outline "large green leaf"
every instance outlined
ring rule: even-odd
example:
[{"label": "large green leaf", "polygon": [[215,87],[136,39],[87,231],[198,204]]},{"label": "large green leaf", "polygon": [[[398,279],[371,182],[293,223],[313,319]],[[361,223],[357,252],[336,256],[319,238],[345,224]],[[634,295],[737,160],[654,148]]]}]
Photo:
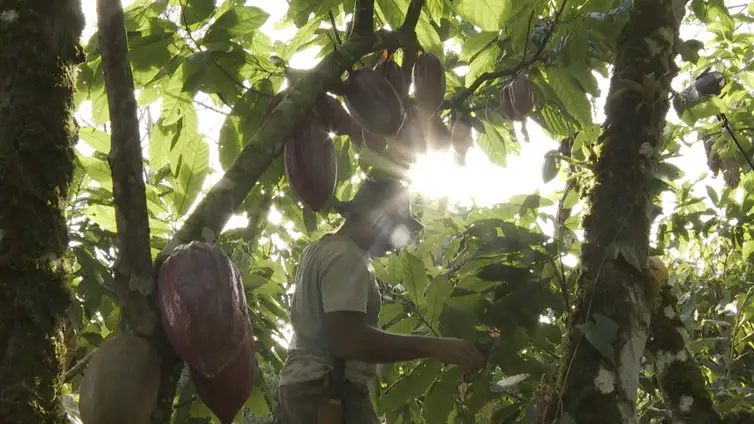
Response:
[{"label": "large green leaf", "polygon": [[427,281],[426,270],[423,263],[419,258],[404,250],[401,254],[402,284],[407,291],[412,301],[419,305],[423,305],[424,291],[427,285]]},{"label": "large green leaf", "polygon": [[200,192],[205,179],[209,171],[209,146],[201,135],[184,139],[183,143],[176,146],[176,149],[180,149],[181,153],[176,175],[173,181],[175,183],[172,201],[176,217],[181,217],[185,215],[193,204]]},{"label": "large green leaf", "polygon": [[452,3],[454,10],[462,17],[485,31],[498,31],[502,28],[504,23],[509,19],[513,4],[512,0],[459,0]]},{"label": "large green leaf", "polygon": [[441,423],[448,422],[448,417],[456,404],[455,399],[455,395],[459,385],[462,381],[463,377],[461,369],[456,366],[445,371],[436,383],[432,387],[426,397],[422,410],[422,414],[425,423]]},{"label": "large green leaf", "polygon": [[581,88],[573,76],[556,68],[547,68],[542,71],[553,91],[557,94],[558,98],[572,116],[573,116],[583,125],[589,125],[592,121],[592,116],[591,105],[586,97],[586,93]]}]

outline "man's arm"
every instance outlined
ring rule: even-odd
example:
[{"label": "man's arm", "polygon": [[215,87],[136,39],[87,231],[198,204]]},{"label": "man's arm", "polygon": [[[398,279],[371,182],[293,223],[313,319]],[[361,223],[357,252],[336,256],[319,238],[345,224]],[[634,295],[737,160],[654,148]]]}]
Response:
[{"label": "man's arm", "polygon": [[386,363],[434,357],[438,338],[389,333],[365,323],[365,314],[353,311],[336,311],[325,314],[335,353],[343,358],[372,363]]}]

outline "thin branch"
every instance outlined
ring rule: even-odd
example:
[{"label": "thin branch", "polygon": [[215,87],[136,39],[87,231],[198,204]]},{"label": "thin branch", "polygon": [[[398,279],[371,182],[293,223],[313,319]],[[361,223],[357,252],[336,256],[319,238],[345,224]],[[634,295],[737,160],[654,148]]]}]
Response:
[{"label": "thin branch", "polygon": [[118,259],[114,267],[116,280],[123,291],[123,324],[139,333],[150,335],[156,322],[156,316],[150,307],[147,297],[153,290],[153,279],[149,229],[142,161],[137,106],[129,61],[122,6],[120,1],[97,0],[97,10],[99,26],[98,31],[111,123],[111,149],[108,159],[112,170],[113,192],[117,231]]},{"label": "thin branch", "polygon": [[560,7],[557,11],[554,19],[546,33],[542,42],[533,56],[528,59],[524,56],[519,64],[513,67],[493,72],[486,72],[477,77],[468,89],[462,90],[455,96],[451,99],[444,101],[440,109],[451,109],[456,107],[464,102],[469,97],[483,84],[488,81],[504,77],[516,75],[523,69],[528,67],[542,59],[544,51],[548,45],[560,21],[561,16],[566,6],[567,0],[562,0]]},{"label": "thin branch", "polygon": [[356,0],[354,10],[352,35],[369,36],[374,30],[374,0]]},{"label": "thin branch", "polygon": [[342,44],[339,32],[337,28],[336,21],[334,16],[332,12],[330,12],[332,11],[328,12],[329,17],[332,27],[335,39],[336,45],[338,47]]},{"label": "thin branch", "polygon": [[83,371],[93,355],[97,351],[94,349],[86,355],[66,372],[63,377],[63,382],[66,383],[70,382],[74,377]]},{"label": "thin branch", "polygon": [[407,10],[405,19],[399,30],[403,32],[414,32],[420,16],[425,0],[412,0]]}]

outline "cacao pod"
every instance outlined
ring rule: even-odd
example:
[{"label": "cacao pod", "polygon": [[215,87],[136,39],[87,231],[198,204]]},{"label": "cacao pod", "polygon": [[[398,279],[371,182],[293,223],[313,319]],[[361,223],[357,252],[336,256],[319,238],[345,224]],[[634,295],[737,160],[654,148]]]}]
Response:
[{"label": "cacao pod", "polygon": [[377,135],[371,133],[364,128],[362,131],[362,137],[364,142],[369,149],[377,153],[381,153],[384,152],[387,146],[387,138]]},{"label": "cacao pod", "polygon": [[157,403],[160,380],[160,371],[161,359],[155,348],[145,339],[133,334],[121,333],[104,341],[92,355],[81,382],[79,393],[80,397],[79,408],[83,424],[148,424],[151,414]]},{"label": "cacao pod", "polygon": [[284,145],[284,169],[286,177],[292,190],[297,197],[315,211],[321,210],[324,206],[333,196],[337,181],[337,156],[334,144],[328,133],[327,129],[317,120],[312,120],[305,125]]},{"label": "cacao pod", "polygon": [[414,84],[414,90],[415,97],[422,109],[429,113],[435,113],[442,103],[445,95],[446,87],[446,80],[443,65],[437,57],[431,54],[426,53],[419,56],[416,60],[412,73],[412,77]]},{"label": "cacao pod", "polygon": [[401,100],[403,100],[408,96],[409,86],[405,79],[402,69],[396,62],[391,59],[386,59],[376,65],[375,70],[378,72],[389,82],[396,92]]},{"label": "cacao pod", "polygon": [[519,121],[523,120],[533,109],[535,103],[534,92],[534,85],[525,77],[520,75],[504,86],[500,93],[500,102],[501,108],[504,113],[509,119]]},{"label": "cacao pod", "polygon": [[361,127],[373,134],[388,137],[394,136],[402,126],[405,115],[405,110],[399,96],[389,82],[378,72],[372,69],[357,69],[349,74],[343,86],[343,97],[348,110]]},{"label": "cacao pod", "polygon": [[235,416],[247,401],[252,391],[256,364],[254,358],[253,338],[247,337],[239,353],[226,368],[221,371],[219,375],[213,378],[208,378],[190,369],[190,377],[197,395],[208,408],[215,414],[222,424],[231,424]]},{"label": "cacao pod", "polygon": [[425,127],[426,120],[424,116],[417,106],[411,106],[407,111],[403,125],[396,136],[396,140],[406,151],[406,156],[412,158],[417,155],[426,153],[427,149],[425,138]]},{"label": "cacao pod", "polygon": [[473,146],[472,129],[469,118],[459,118],[452,122],[451,131],[451,143],[453,148],[461,157],[465,157],[467,152]]},{"label": "cacao pod", "polygon": [[326,128],[337,135],[346,135],[352,138],[356,137],[359,143],[361,136],[361,127],[345,109],[339,100],[329,95],[323,94],[315,101],[315,112],[319,117]]},{"label": "cacao pod", "polygon": [[158,305],[164,330],[175,352],[195,371],[207,377],[217,376],[237,355],[245,339],[249,319],[243,283],[237,268],[219,247],[203,242],[194,241],[177,247],[160,267],[158,282]]},{"label": "cacao pod", "polygon": [[430,118],[430,121],[428,127],[427,141],[430,148],[435,151],[447,151],[451,146],[451,132],[443,122],[440,116],[435,115]]},{"label": "cacao pod", "polygon": [[553,154],[558,152],[555,150],[549,150],[545,155],[544,160],[541,171],[542,177],[544,183],[548,183],[554,179],[557,175],[560,169],[560,163],[558,158]]}]

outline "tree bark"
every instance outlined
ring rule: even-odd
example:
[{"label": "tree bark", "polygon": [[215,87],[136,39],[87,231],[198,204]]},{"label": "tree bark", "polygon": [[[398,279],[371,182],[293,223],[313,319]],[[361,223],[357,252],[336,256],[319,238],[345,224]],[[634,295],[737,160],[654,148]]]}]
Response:
[{"label": "tree bark", "polygon": [[78,139],[78,126],[74,119],[73,95],[76,65],[84,59],[79,40],[85,25],[80,0],[36,1],[4,0],[0,2],[0,136],[0,270],[0,415],[1,423],[68,423],[61,401],[61,378],[64,349],[60,324],[71,301],[66,274],[60,262],[69,242],[61,203],[65,199],[73,172],[73,145]]},{"label": "tree bark", "polygon": [[640,366],[659,289],[648,276],[646,265],[648,255],[649,231],[653,207],[652,197],[660,193],[654,190],[653,173],[656,168],[669,101],[670,84],[677,71],[674,60],[679,29],[685,2],[666,0],[636,0],[628,21],[618,38],[618,50],[606,106],[606,119],[600,139],[603,151],[595,170],[596,184],[589,197],[589,212],[584,219],[585,240],[581,254],[581,274],[579,280],[579,294],[566,337],[567,354],[559,377],[559,390],[545,402],[546,417],[560,416],[565,422],[590,423],[636,423],[636,396]]},{"label": "tree bark", "polygon": [[723,421],[715,409],[706,387],[706,382],[696,362],[686,346],[685,328],[676,311],[677,300],[667,285],[661,290],[661,301],[652,319],[650,338],[647,347],[652,356],[656,377],[665,406],[672,423],[697,424],[718,424]]}]

